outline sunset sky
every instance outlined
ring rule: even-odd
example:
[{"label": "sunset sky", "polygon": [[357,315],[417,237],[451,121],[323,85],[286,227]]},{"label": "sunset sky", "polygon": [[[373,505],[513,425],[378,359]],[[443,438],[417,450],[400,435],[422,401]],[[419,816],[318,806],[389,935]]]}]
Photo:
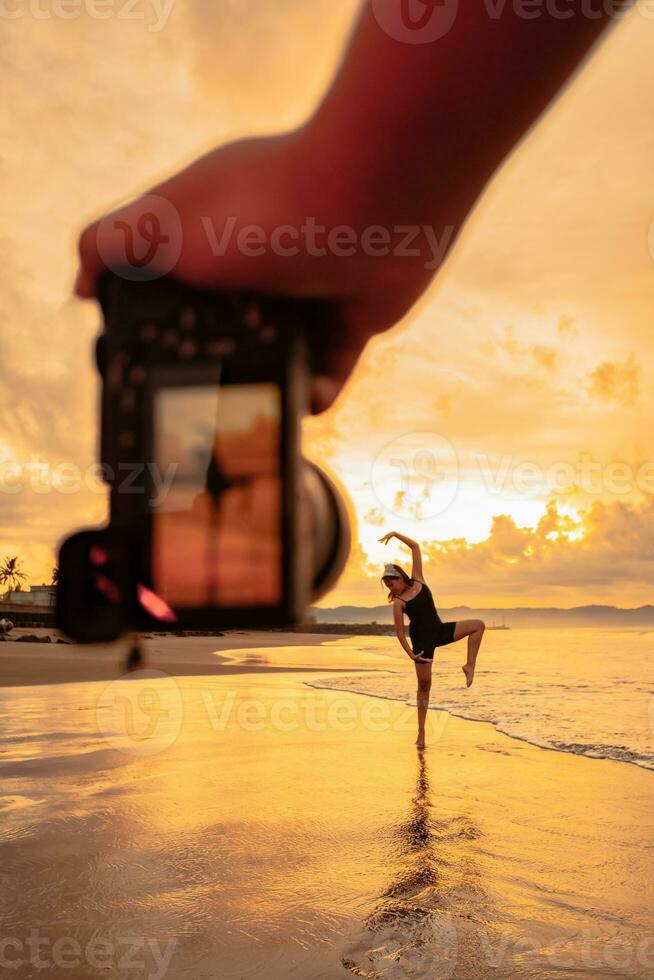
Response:
[{"label": "sunset sky", "polygon": [[[397,540],[384,547],[376,539],[393,529],[421,541],[428,583],[441,606],[571,606],[595,602],[628,607],[654,602],[654,227],[654,59],[654,16],[642,4],[618,27],[493,181],[433,285],[399,325],[371,341],[333,409],[304,423],[305,453],[328,467],[346,488],[357,516],[351,560],[337,587],[318,603],[373,605],[385,601],[379,578],[385,561],[398,561],[410,571],[410,554]],[[289,129],[303,121],[330,82],[357,10],[358,0],[176,0],[164,24],[158,7],[141,1],[142,19],[126,20],[116,0],[117,17],[35,18],[24,3],[22,16],[3,21],[0,42],[5,67],[0,284],[3,323],[0,386],[0,559],[17,553],[32,585],[49,580],[58,540],[76,528],[105,521],[106,493],[94,475],[98,384],[91,352],[100,321],[94,304],[73,299],[77,233],[83,224],[228,139]],[[82,484],[58,484],[52,472],[63,464],[80,468]]]}]

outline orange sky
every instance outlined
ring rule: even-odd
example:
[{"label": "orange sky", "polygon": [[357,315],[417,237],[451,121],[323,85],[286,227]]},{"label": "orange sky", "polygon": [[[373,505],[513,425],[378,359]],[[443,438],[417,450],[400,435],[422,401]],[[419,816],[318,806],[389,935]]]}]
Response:
[{"label": "orange sky", "polygon": [[[654,290],[652,170],[654,154],[654,20],[642,6],[621,24],[491,184],[442,270],[415,308],[390,332],[372,340],[346,388],[330,412],[304,421],[305,454],[328,465],[347,489],[358,518],[351,560],[340,582],[319,604],[376,604],[385,599],[379,578],[383,561],[400,560],[410,572],[410,555],[397,541],[384,548],[376,539],[395,529],[422,542],[426,574],[440,604],[566,606],[594,602],[631,606],[654,601],[654,461],[650,438],[654,391]],[[94,305],[71,299],[77,231],[86,221],[174,171],[220,141],[293,127],[307,115],[329,82],[358,5],[356,0],[272,0],[171,3],[168,20],[156,13],[166,5],[141,3],[142,19],[115,17],[35,20],[29,13],[3,23],[4,98],[3,223],[0,276],[3,329],[0,450],[0,558],[18,553],[31,583],[48,581],[58,539],[74,528],[105,520],[104,487],[93,478],[97,384],[91,351],[99,320]]]}]

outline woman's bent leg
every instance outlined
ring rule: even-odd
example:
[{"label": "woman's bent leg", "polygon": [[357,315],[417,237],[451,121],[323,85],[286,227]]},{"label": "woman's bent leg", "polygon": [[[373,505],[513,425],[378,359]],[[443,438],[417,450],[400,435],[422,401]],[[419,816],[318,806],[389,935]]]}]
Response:
[{"label": "woman's bent leg", "polygon": [[454,640],[458,640],[468,636],[468,641],[467,662],[462,668],[466,677],[468,687],[472,684],[477,655],[485,629],[485,621],[478,619],[457,621],[454,634]]}]

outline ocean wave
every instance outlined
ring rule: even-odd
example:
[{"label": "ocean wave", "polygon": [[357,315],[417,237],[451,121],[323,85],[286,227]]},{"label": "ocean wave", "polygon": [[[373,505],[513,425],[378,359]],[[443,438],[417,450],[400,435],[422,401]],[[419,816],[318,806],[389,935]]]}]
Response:
[{"label": "ocean wave", "polygon": [[[654,771],[654,750],[639,742],[652,735],[652,728],[646,725],[641,733],[636,730],[620,732],[625,740],[618,743],[606,737],[602,737],[604,733],[584,731],[586,719],[581,715],[575,718],[574,713],[565,719],[569,737],[561,737],[561,732],[553,729],[553,724],[560,720],[559,714],[547,710],[550,690],[555,700],[561,698],[561,688],[569,690],[572,696],[582,685],[567,685],[558,683],[538,692],[542,702],[540,710],[534,711],[533,689],[525,689],[526,698],[520,711],[520,689],[512,688],[506,697],[507,704],[463,705],[453,697],[431,698],[429,709],[443,711],[462,720],[492,724],[499,733],[511,739],[528,743],[539,748],[592,758],[631,764]],[[404,672],[384,672],[384,676],[360,675],[355,674],[304,682],[306,686],[347,692],[401,702],[410,706],[416,706],[416,696],[405,692],[406,676]],[[586,687],[593,694],[598,704],[604,701],[605,691],[598,685]],[[595,717],[602,717],[602,712],[598,710]],[[636,692],[639,688],[634,684],[631,689]]]}]

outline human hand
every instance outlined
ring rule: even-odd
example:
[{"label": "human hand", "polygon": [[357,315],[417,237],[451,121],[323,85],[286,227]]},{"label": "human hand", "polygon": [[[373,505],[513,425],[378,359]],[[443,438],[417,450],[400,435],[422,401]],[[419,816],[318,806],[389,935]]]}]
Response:
[{"label": "human hand", "polygon": [[[322,299],[329,304],[330,335],[317,345],[320,351],[311,384],[311,412],[317,414],[332,406],[370,337],[391,327],[402,317],[433,275],[420,270],[421,287],[417,289],[413,260],[371,253],[370,249],[336,247],[328,233],[340,226],[351,229],[360,243],[365,229],[383,217],[376,205],[364,216],[365,189],[349,187],[347,174],[326,182],[318,166],[326,148],[302,129],[280,135],[245,139],[219,147],[137,199],[88,225],[78,242],[80,264],[74,292],[81,298],[95,297],[102,272],[129,264],[152,273],[151,278],[167,273],[188,284],[219,289],[249,289],[291,298]],[[309,236],[308,226],[324,230],[320,238]]]},{"label": "human hand", "polygon": [[[316,414],[330,407],[348,378],[369,338],[395,325],[418,300],[442,264],[476,201],[513,147],[523,138],[607,26],[623,19],[607,8],[596,17],[526,19],[517,9],[493,24],[480,4],[470,4],[458,14],[438,44],[405,44],[381,17],[395,19],[390,2],[365,5],[333,84],[313,116],[292,133],[237,141],[208,154],[143,197],[90,225],[81,236],[77,296],[93,298],[101,270],[124,264],[129,235],[142,246],[131,254],[142,257],[168,237],[166,271],[193,285],[274,292],[290,297],[321,298],[335,302],[328,348],[311,386],[311,410]],[[327,250],[304,233],[308,223],[331,233]],[[174,235],[160,220],[162,211],[172,217]]]},{"label": "human hand", "polygon": [[378,539],[381,543],[387,544],[392,537],[396,536],[396,532],[391,531],[384,535]]},{"label": "human hand", "polygon": [[430,663],[431,661],[430,659],[423,656],[423,651],[421,651],[417,654],[411,653],[410,655],[411,659],[415,662],[424,663]]}]

